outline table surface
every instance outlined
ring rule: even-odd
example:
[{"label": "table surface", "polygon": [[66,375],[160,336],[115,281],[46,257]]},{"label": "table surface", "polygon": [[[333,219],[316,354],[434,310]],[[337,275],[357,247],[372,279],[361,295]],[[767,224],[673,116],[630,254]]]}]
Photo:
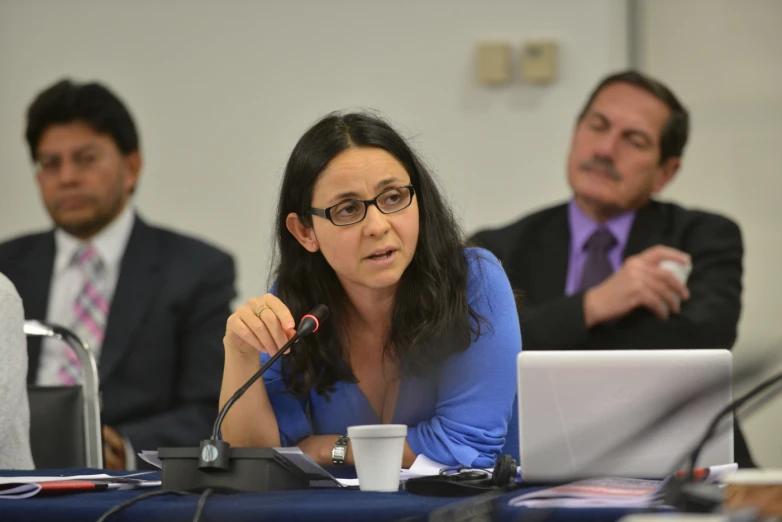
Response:
[{"label": "table surface", "polygon": [[[308,489],[260,493],[216,494],[207,499],[201,518],[202,522],[229,520],[233,522],[308,521],[323,521],[368,520],[372,522],[396,521],[401,522],[423,521],[440,522],[459,520],[486,520],[552,522],[569,520],[578,522],[613,521],[637,510],[623,508],[553,509],[512,508],[507,501],[526,490],[517,490],[493,498],[479,497],[451,498],[421,496],[402,491],[391,493],[377,493],[343,489]],[[0,500],[0,520],[7,521],[47,520],[52,521],[95,521],[113,507],[137,496],[157,489],[148,488],[143,490],[98,492],[13,500]],[[107,522],[134,521],[192,521],[199,496],[166,494],[145,499],[109,517]],[[68,470],[0,471],[0,476],[39,476],[107,473],[103,470],[76,469]],[[154,481],[160,478],[159,471],[150,475]],[[471,513],[475,518],[461,518]],[[116,476],[124,473],[109,473]]]}]

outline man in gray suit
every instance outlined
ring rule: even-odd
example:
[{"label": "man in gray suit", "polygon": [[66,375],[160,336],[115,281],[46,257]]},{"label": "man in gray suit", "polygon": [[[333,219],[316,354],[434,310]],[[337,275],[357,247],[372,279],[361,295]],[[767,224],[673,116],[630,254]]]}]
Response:
[{"label": "man in gray suit", "polygon": [[[232,256],[201,241],[147,224],[133,208],[132,201],[142,166],[138,135],[130,112],[113,92],[98,83],[77,84],[64,79],[40,93],[28,109],[26,136],[43,202],[55,225],[54,230],[18,237],[0,245],[0,269],[14,282],[24,302],[27,318],[43,319],[71,328],[92,347],[98,362],[103,408],[105,462],[108,469],[134,468],[134,452],[166,446],[195,445],[208,434],[216,413],[223,367],[222,338],[234,295],[235,268]],[[44,385],[70,384],[79,381],[81,371],[70,350],[52,340],[30,339],[28,382]]]}]

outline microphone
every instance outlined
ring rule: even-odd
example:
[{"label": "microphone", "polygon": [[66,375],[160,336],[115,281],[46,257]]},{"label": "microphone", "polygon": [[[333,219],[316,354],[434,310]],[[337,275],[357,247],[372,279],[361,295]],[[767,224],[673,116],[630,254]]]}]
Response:
[{"label": "microphone", "polygon": [[[668,422],[682,414],[687,406],[709,397],[731,383],[743,383],[754,378],[771,365],[779,361],[781,356],[778,351],[773,354],[744,364],[734,369],[731,380],[718,378],[704,384],[671,405],[644,425],[629,434],[612,447],[594,457],[592,461],[584,465],[584,470],[595,462],[613,453],[624,450],[638,441],[654,433]],[[703,507],[708,503],[708,509],[713,510],[715,500],[719,506],[723,500],[722,493],[718,487],[700,483],[686,483],[674,473],[681,465],[684,459],[679,459],[664,489],[664,503],[676,508],[683,512],[703,511]],[[430,522],[450,522],[458,520],[483,520],[497,512],[496,491],[491,491],[460,502],[449,504],[434,511],[429,518]],[[773,385],[766,381],[718,413],[720,419],[730,412],[722,413],[741,400],[740,405],[733,407],[732,411],[750,399]],[[535,517],[536,522],[545,522],[552,516],[557,507],[538,508],[539,516]],[[576,471],[565,483],[577,480],[592,478],[590,475]],[[585,427],[588,432],[599,429],[599,424]],[[782,379],[782,374],[768,380],[776,382]],[[768,394],[762,401],[769,400],[775,394]],[[712,433],[703,437],[707,440],[718,433]],[[719,419],[711,424],[719,425]],[[704,444],[698,443],[701,450]]]},{"label": "microphone", "polygon": [[[235,393],[226,403],[221,410],[214,424],[212,434],[210,441],[216,441],[228,447],[228,444],[221,440],[220,429],[223,421],[228,412],[233,405],[265,372],[270,366],[294,344],[301,338],[317,331],[321,322],[326,320],[330,312],[326,306],[321,304],[312,309],[310,313],[306,314],[302,319],[296,332],[292,338],[277,352],[240,388]],[[204,461],[200,467],[225,469],[222,464]]]},{"label": "microphone", "polygon": [[[711,438],[718,434],[716,428],[724,417],[772,386],[782,380],[782,373],[765,381],[743,396],[721,410],[710,424],[709,428],[692,452],[687,452],[684,458],[678,461],[664,488],[664,503],[682,512],[712,512],[721,505],[724,499],[723,494],[718,485],[688,482],[677,476],[675,472],[688,457],[690,468],[686,477],[691,477],[700,451]],[[720,378],[706,384],[675,403],[638,430],[630,434],[611,449],[594,458],[598,460],[613,452],[623,449],[655,431],[672,418],[682,414],[685,407],[701,398],[708,397],[730,383]],[[434,511],[429,518],[430,522],[450,522],[458,520],[483,520],[497,512],[496,491],[490,491],[466,500],[444,506]],[[779,353],[741,366],[734,372],[732,382],[737,383],[744,382],[758,375],[761,371],[779,360]],[[539,516],[535,517],[536,522],[546,522],[557,507],[538,508]],[[588,475],[576,472],[569,481],[591,478]],[[769,393],[759,402],[763,403],[771,399],[777,393]]]},{"label": "microphone", "polygon": [[[779,373],[761,383],[741,397],[721,410],[714,418],[699,443],[694,449],[690,457],[690,466],[689,477],[692,478],[699,454],[711,438],[717,434],[716,431],[721,420],[727,415],[733,412],[764,391],[770,388],[782,380],[782,373]],[[768,396],[769,399],[774,396],[776,392]]]},{"label": "microphone", "polygon": [[[665,503],[685,512],[697,512],[706,513],[714,511],[722,504],[723,496],[717,485],[698,483],[694,481],[695,469],[699,455],[708,442],[718,433],[718,427],[723,419],[728,415],[735,412],[751,400],[770,388],[782,381],[782,373],[778,373],[762,382],[748,392],[725,407],[716,414],[702,437],[689,454],[688,472],[682,478],[674,474],[665,491]],[[761,400],[761,404],[774,397],[781,388],[768,394]]]},{"label": "microphone", "polygon": [[314,333],[329,316],[329,308],[321,303],[303,316],[295,333],[250,379],[235,392],[221,409],[214,424],[210,438],[201,441],[199,448],[160,448],[158,455],[163,464],[162,487],[166,490],[202,491],[209,488],[219,491],[264,491],[274,489],[289,489],[308,486],[307,476],[272,448],[232,448],[221,436],[221,426],[228,412],[238,399],[285,353],[302,338]]}]

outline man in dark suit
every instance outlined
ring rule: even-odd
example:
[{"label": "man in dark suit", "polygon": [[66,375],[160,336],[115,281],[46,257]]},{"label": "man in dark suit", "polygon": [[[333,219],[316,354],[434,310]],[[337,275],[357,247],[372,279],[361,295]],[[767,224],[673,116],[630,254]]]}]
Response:
[{"label": "man in dark suit", "polygon": [[[147,224],[133,209],[131,196],[137,185],[142,163],[137,132],[130,113],[118,98],[101,84],[77,84],[64,80],[41,92],[29,108],[26,135],[42,198],[55,226],[53,230],[21,237],[0,244],[0,270],[18,287],[28,319],[45,319],[73,329],[89,344],[98,359],[102,405],[105,466],[111,469],[133,468],[134,452],[164,446],[195,445],[208,434],[216,415],[223,368],[222,340],[234,293],[235,265],[231,255],[198,240]],[[28,382],[46,385],[78,383],[80,368],[65,347],[50,339],[30,338]]]},{"label": "man in dark suit", "polygon": [[[513,285],[524,294],[524,305],[519,309],[524,350],[731,348],[735,342],[741,306],[743,245],[739,227],[726,217],[652,200],[677,174],[688,135],[689,114],[672,92],[660,82],[632,70],[607,76],[592,93],[576,122],[567,165],[567,178],[573,193],[571,201],[535,212],[504,228],[480,231],[471,240],[493,252],[501,260]],[[736,459],[743,467],[753,464],[740,432],[736,431]],[[691,269],[688,280],[680,276]]]}]

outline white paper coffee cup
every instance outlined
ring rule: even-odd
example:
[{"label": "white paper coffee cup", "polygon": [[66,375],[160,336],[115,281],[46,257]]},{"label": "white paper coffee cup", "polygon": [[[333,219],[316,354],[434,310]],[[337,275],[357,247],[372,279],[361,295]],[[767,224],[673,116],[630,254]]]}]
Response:
[{"label": "white paper coffee cup", "polygon": [[[664,260],[659,263],[659,267],[672,273],[680,282],[686,286],[688,278],[692,269],[692,265],[688,263],[684,264],[670,260]],[[677,295],[675,298],[678,304],[682,301]]]},{"label": "white paper coffee cup", "polygon": [[684,264],[670,260],[664,260],[659,263],[659,267],[672,273],[681,283],[686,285],[687,281],[692,269],[692,265],[690,263]]},{"label": "white paper coffee cup", "polygon": [[404,425],[394,424],[350,426],[347,431],[351,446],[360,488],[363,491],[372,491],[393,492],[398,491],[404,448],[404,443],[408,427]]}]

